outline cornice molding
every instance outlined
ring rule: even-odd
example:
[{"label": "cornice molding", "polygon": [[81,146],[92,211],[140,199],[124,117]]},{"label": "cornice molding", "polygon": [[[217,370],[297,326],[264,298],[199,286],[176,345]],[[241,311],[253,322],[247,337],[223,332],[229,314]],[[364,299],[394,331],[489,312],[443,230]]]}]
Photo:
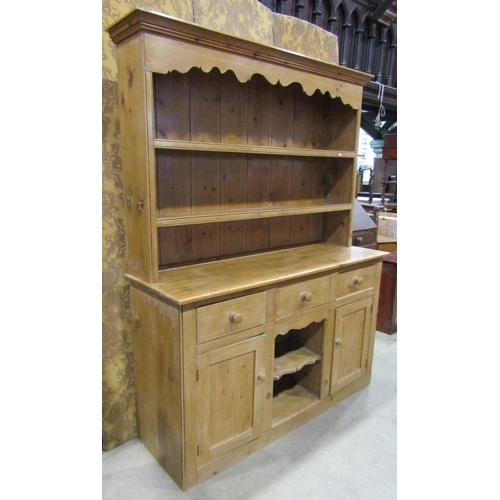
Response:
[{"label": "cornice molding", "polygon": [[373,75],[338,65],[329,63],[287,50],[262,44],[249,40],[216,31],[182,20],[167,15],[141,9],[135,9],[107,28],[109,34],[113,42],[118,45],[127,39],[139,33],[152,33],[166,36],[170,38],[225,52],[258,60],[280,66],[302,71],[324,77],[338,79],[358,85],[365,85],[372,79]]}]

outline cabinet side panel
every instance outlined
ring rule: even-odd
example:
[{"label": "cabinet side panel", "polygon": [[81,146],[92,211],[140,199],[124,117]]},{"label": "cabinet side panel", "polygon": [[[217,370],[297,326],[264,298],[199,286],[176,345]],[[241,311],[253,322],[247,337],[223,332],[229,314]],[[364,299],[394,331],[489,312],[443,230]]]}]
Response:
[{"label": "cabinet side panel", "polygon": [[147,97],[142,46],[142,35],[138,35],[123,42],[117,49],[119,84],[121,151],[124,191],[126,203],[127,268],[129,273],[150,282],[153,280],[152,241],[155,236],[151,231],[151,210],[155,208],[150,206],[150,198],[149,173],[150,167],[148,155]]},{"label": "cabinet side panel", "polygon": [[342,103],[338,98],[333,101],[332,111],[332,115],[334,118],[331,123],[332,143],[334,145],[335,149],[353,151],[357,150],[357,144],[356,139],[357,135],[356,130],[358,122],[357,117],[357,111],[349,106]]},{"label": "cabinet side panel", "polygon": [[138,436],[152,454],[181,488],[183,483],[182,408],[181,391],[182,387],[181,370],[180,315],[178,308],[162,302],[143,292],[131,287],[130,289],[134,346],[135,375],[138,421]]},{"label": "cabinet side panel", "polygon": [[330,243],[346,246],[351,246],[351,236],[349,233],[350,211],[342,211],[340,212],[324,213],[324,241]]}]

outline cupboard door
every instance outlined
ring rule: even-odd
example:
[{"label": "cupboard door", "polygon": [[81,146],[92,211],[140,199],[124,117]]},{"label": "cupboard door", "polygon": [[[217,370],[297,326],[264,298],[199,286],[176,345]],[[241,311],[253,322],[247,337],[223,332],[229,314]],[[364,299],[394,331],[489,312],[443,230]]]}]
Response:
[{"label": "cupboard door", "polygon": [[198,466],[202,465],[260,436],[263,428],[263,408],[268,380],[272,381],[272,377],[265,373],[264,351],[265,334],[206,353],[198,356],[198,435],[199,451]]},{"label": "cupboard door", "polygon": [[335,322],[332,373],[331,394],[347,386],[365,375],[367,371],[369,341],[372,316],[372,304],[373,298],[369,297],[337,308]]}]

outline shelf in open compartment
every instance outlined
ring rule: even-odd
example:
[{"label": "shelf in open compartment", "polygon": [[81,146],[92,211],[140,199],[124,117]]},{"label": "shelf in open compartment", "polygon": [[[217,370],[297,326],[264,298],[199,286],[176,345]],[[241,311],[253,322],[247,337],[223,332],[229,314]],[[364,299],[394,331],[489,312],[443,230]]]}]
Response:
[{"label": "shelf in open compartment", "polygon": [[292,350],[274,359],[274,367],[273,380],[279,380],[284,376],[301,370],[304,366],[312,364],[321,359],[321,356],[315,353],[303,345],[297,349]]},{"label": "shelf in open compartment", "polygon": [[281,422],[299,413],[319,401],[316,396],[300,385],[296,384],[290,384],[290,386],[277,393],[273,398],[273,412],[272,425],[275,426]]},{"label": "shelf in open compartment", "polygon": [[237,209],[222,211],[194,212],[180,213],[167,218],[162,218],[156,220],[156,227],[165,227],[207,223],[257,219],[273,217],[298,216],[303,215],[351,210],[352,204],[325,204],[321,205],[281,208],[274,207],[268,208],[244,209]]}]

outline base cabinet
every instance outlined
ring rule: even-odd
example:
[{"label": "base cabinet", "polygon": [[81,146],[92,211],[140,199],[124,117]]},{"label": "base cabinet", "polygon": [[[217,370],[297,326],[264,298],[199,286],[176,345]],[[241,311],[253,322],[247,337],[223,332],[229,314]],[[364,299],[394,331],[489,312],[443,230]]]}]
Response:
[{"label": "base cabinet", "polygon": [[[186,305],[176,304],[163,295],[161,286],[142,283],[130,277],[134,331],[139,430],[139,437],[183,490],[192,487],[301,424],[367,385],[370,379],[376,316],[373,312],[378,300],[382,253],[376,259],[350,265],[339,272],[335,269],[240,292],[205,298]],[[243,262],[259,257],[243,257]]]}]

